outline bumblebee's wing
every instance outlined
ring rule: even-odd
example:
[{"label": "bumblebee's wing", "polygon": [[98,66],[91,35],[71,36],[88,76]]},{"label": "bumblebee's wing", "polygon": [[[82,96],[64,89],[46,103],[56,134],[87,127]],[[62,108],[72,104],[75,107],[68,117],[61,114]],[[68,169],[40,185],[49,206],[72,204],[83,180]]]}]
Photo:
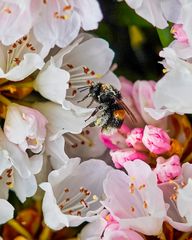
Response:
[{"label": "bumblebee's wing", "polygon": [[125,111],[130,119],[133,123],[136,122],[137,122],[137,121],[134,115],[131,111],[123,101],[119,99],[116,99],[116,101]]}]

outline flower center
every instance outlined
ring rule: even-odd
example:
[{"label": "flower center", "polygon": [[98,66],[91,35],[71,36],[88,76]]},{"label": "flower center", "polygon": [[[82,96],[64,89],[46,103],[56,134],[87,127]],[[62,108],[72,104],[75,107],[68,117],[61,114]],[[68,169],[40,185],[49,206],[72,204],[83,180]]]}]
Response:
[{"label": "flower center", "polygon": [[69,90],[68,88],[67,94],[67,98],[70,99],[75,97],[79,90],[80,93],[82,91],[78,89],[86,86],[88,86],[94,81],[95,81],[101,77],[99,74],[97,74],[92,70],[85,66],[81,66],[75,67],[71,64],[67,64],[63,66],[64,69],[70,73]]},{"label": "flower center", "polygon": [[64,191],[66,196],[58,205],[63,213],[67,214],[80,216],[89,210],[90,205],[94,204],[95,203],[99,200],[97,196],[96,195],[92,195],[91,197],[91,192],[87,189],[83,187],[80,187],[78,193],[72,197],[67,196],[70,195],[70,190],[69,188],[65,188]]}]

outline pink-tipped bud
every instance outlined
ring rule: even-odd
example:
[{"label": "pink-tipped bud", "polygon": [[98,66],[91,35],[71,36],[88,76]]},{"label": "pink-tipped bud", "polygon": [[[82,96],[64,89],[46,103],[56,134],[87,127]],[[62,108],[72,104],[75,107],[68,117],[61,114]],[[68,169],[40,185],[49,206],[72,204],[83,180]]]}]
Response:
[{"label": "pink-tipped bud", "polygon": [[134,128],[128,136],[127,135],[126,143],[128,147],[132,147],[136,150],[141,151],[146,150],[146,149],[142,141],[143,135],[143,130],[144,132],[143,128]]},{"label": "pink-tipped bud", "polygon": [[123,168],[123,164],[128,161],[132,161],[136,159],[141,159],[139,160],[147,161],[147,157],[144,153],[138,152],[133,148],[127,148],[129,149],[125,149],[114,151],[110,151],[110,154],[112,158],[112,160],[116,168]]},{"label": "pink-tipped bud", "polygon": [[158,157],[156,161],[157,161],[157,164],[155,169],[154,170],[155,174],[156,173],[158,181],[158,183],[162,183],[167,182],[174,179],[181,174],[181,169],[180,158],[176,155],[174,155],[168,159],[167,160],[162,157]]},{"label": "pink-tipped bud", "polygon": [[146,125],[148,126],[145,126],[143,136],[142,141],[146,148],[151,152],[157,154],[162,154],[168,152],[171,148],[171,140],[167,133],[162,129],[150,125]]},{"label": "pink-tipped bud", "polygon": [[173,33],[175,40],[176,38],[179,42],[184,43],[188,43],[188,38],[184,30],[183,29],[183,25],[181,24],[174,24],[171,30],[171,33]]}]

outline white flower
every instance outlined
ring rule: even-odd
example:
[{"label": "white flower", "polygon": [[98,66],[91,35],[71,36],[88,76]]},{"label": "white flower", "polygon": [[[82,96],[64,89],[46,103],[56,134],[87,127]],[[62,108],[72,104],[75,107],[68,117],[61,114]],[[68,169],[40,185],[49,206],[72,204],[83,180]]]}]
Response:
[{"label": "white flower", "polygon": [[7,46],[0,44],[0,53],[1,57],[0,66],[0,78],[4,78],[8,80],[14,81],[18,81],[22,80],[28,76],[36,70],[42,68],[44,64],[43,58],[45,57],[49,49],[45,48],[39,43],[35,40],[32,33],[30,33],[30,34],[23,37],[11,45]]},{"label": "white flower", "polygon": [[168,206],[168,208],[166,220],[167,221],[176,229],[180,231],[188,232],[192,230],[192,217],[191,219],[192,213],[191,201],[192,195],[192,164],[186,163],[182,165],[182,171],[181,175],[174,180],[163,184],[158,185],[162,190],[164,194],[164,199]]},{"label": "white flower", "polygon": [[155,26],[162,29],[167,27],[168,25],[167,20],[168,20],[175,23],[179,21],[181,5],[180,0],[165,0],[167,1],[161,0],[125,0],[130,7],[134,9],[135,9],[136,13],[151,23]]},{"label": "white flower", "polygon": [[102,14],[98,2],[95,0],[79,0],[71,1],[65,0],[57,1],[46,0],[40,2],[39,11],[39,15],[33,27],[34,33],[38,41],[43,43],[44,45],[48,45],[51,49],[55,44],[61,48],[66,46],[74,40],[77,36],[81,27],[85,30],[90,30],[94,29],[98,27],[98,23],[102,18]]},{"label": "white flower", "polygon": [[101,209],[101,205],[99,201],[103,196],[103,186],[102,188],[103,181],[107,173],[111,168],[102,161],[93,159],[82,163],[79,166],[79,159],[70,159],[69,163],[57,170],[52,171],[49,175],[48,182],[40,184],[40,187],[45,191],[45,195],[43,201],[43,211],[45,223],[52,229],[58,230],[66,226],[79,226],[82,222],[87,221],[89,222],[97,219],[97,212]]},{"label": "white flower", "polygon": [[161,54],[161,56],[166,56],[164,65],[168,70],[164,77],[157,82],[156,86],[156,90],[153,96],[154,105],[154,109],[148,108],[144,108],[151,116],[157,120],[174,113],[183,114],[188,113],[192,113],[192,101],[191,97],[192,81],[192,65],[184,60],[178,58],[173,49],[167,48]]},{"label": "white flower", "polygon": [[30,149],[33,153],[38,153],[43,150],[42,149],[46,134],[46,130],[45,127],[47,123],[47,119],[38,111],[34,109],[13,103],[13,104],[9,105],[7,111],[6,117],[4,125],[4,130],[5,134],[9,140],[10,141],[16,144],[18,144],[21,149],[21,150],[26,151],[26,149]]},{"label": "white flower", "polygon": [[41,169],[43,160],[41,155],[35,155],[29,158],[25,152],[22,152],[18,146],[8,141],[3,132],[0,128],[0,154],[2,158],[0,165],[0,198],[8,199],[8,192],[10,188],[15,191],[17,195],[21,202],[25,202],[26,198],[34,195],[36,191],[37,187],[36,180],[33,174],[37,174]]},{"label": "white flower", "polygon": [[106,195],[106,200],[102,202],[105,207],[111,214],[113,218],[118,221],[123,230],[129,228],[131,229],[147,235],[158,235],[161,231],[163,222],[166,215],[165,204],[163,198],[163,192],[158,188],[157,183],[156,175],[152,171],[149,165],[139,159],[134,161],[125,162],[124,166],[129,175],[127,175],[121,171],[117,170],[113,170],[109,172],[104,182],[104,191]]},{"label": "white flower", "polygon": [[120,87],[119,80],[113,73],[109,71],[114,55],[113,51],[109,47],[108,43],[104,40],[99,38],[90,38],[90,36],[85,34],[81,34],[75,42],[69,46],[61,50],[48,62],[46,64],[42,70],[38,75],[34,83],[34,87],[36,91],[40,92],[41,95],[50,100],[54,102],[62,105],[66,110],[71,108],[79,112],[85,112],[85,108],[91,101],[91,99],[78,103],[88,92],[81,92],[78,88],[85,86],[89,86],[92,81],[95,82],[97,81],[110,83],[114,86],[118,88]]}]

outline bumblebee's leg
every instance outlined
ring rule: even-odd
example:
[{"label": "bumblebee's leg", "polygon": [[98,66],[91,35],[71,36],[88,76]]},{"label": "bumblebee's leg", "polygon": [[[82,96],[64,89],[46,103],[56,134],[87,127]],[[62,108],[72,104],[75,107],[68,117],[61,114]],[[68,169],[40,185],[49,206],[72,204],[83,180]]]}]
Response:
[{"label": "bumblebee's leg", "polygon": [[88,104],[87,108],[88,108],[93,104],[94,100],[93,98],[89,104]]},{"label": "bumblebee's leg", "polygon": [[83,99],[76,101],[79,103],[83,101],[87,98],[91,96],[88,94],[87,95],[83,97]]},{"label": "bumblebee's leg", "polygon": [[84,121],[87,121],[92,117],[96,115],[98,111],[102,110],[104,108],[100,105],[98,106],[97,106],[90,116],[89,117],[89,118]]}]

